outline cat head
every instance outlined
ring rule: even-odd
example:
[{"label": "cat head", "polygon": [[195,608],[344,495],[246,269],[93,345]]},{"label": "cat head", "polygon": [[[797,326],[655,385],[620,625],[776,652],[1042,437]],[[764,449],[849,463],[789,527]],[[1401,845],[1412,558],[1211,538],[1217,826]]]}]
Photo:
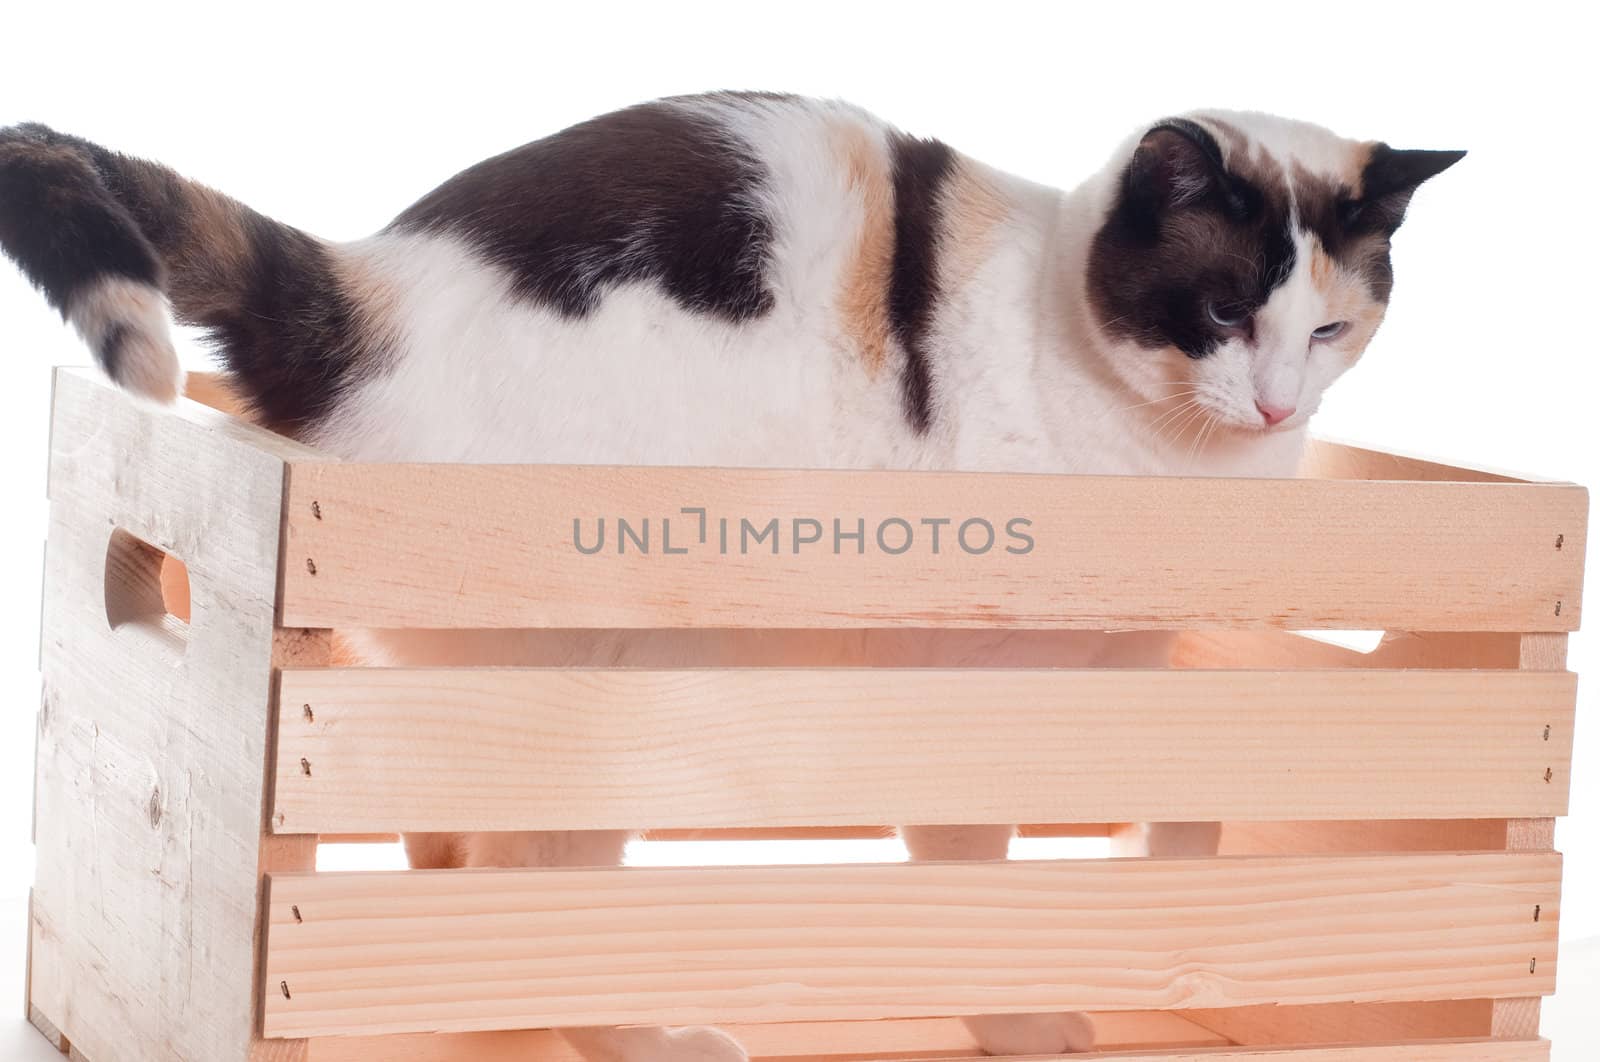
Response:
[{"label": "cat head", "polygon": [[1239,432],[1261,432],[1299,428],[1316,409],[1326,388],[1360,357],[1384,316],[1392,285],[1390,242],[1418,185],[1464,157],[1460,151],[1395,150],[1383,143],[1348,141],[1316,126],[1257,114],[1204,113],[1161,122],[1144,133],[1131,153],[1115,161],[1106,216],[1090,247],[1086,289],[1114,373],[1157,410],[1169,403]]}]

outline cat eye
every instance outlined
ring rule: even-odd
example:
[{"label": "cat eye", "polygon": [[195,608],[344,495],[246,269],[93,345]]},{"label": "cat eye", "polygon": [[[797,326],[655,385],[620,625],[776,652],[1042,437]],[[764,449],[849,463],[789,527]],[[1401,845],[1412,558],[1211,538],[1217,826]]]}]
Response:
[{"label": "cat eye", "polygon": [[1224,328],[1238,328],[1243,326],[1250,316],[1250,312],[1235,305],[1222,305],[1212,302],[1207,304],[1207,313],[1213,323]]},{"label": "cat eye", "polygon": [[1319,327],[1313,330],[1311,334],[1313,339],[1320,340],[1328,340],[1336,337],[1345,331],[1348,323],[1344,321],[1337,321]]}]

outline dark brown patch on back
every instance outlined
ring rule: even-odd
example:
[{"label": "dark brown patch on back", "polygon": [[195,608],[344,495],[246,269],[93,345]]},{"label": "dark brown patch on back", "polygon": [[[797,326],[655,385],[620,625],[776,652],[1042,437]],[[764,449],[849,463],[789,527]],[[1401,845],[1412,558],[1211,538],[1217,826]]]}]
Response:
[{"label": "dark brown patch on back", "polygon": [[942,195],[954,163],[954,152],[942,142],[895,133],[890,138],[895,217],[894,224],[895,241],[888,300],[890,325],[905,357],[902,379],[903,402],[908,420],[916,432],[926,432],[932,420],[932,371],[925,340],[940,298],[938,254],[942,228]]},{"label": "dark brown patch on back", "polygon": [[447,234],[461,237],[510,274],[517,294],[574,318],[591,313],[608,290],[626,282],[655,282],[685,310],[737,322],[764,315],[774,303],[764,276],[773,235],[771,220],[759,209],[754,196],[767,175],[759,160],[711,117],[683,101],[661,101],[601,116],[469,167],[402,213],[389,230]]}]

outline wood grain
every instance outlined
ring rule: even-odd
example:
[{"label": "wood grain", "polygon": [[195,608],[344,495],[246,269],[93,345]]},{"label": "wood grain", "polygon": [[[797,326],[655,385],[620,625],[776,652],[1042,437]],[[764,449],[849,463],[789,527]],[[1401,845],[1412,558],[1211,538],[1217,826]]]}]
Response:
[{"label": "wood grain", "polygon": [[1258,668],[1510,669],[1520,668],[1520,637],[1514,634],[1474,632],[1385,632],[1379,645],[1368,654],[1287,631],[1210,631],[1184,631],[1177,639],[1171,664],[1184,668]]},{"label": "wood grain", "polygon": [[1560,858],[1551,852],[741,868],[468,871],[273,875],[267,978],[291,991],[266,998],[266,1032],[274,1036],[366,1034],[627,1023],[685,1023],[935,1016],[978,1011],[1105,1010],[1520,996],[1548,993],[1554,984],[1555,918],[1532,919],[1533,904],[1558,910]]},{"label": "wood grain", "polygon": [[1288,818],[1457,818],[1564,813],[1576,678],[1563,672],[1337,671],[1270,672],[874,669],[620,670],[550,669],[342,669],[285,671],[275,791],[275,829],[309,833],[537,829],[678,829],[736,827]]},{"label": "wood grain", "polygon": [[[1538,1035],[1542,1005],[1536,996],[1495,1000],[1492,1006],[1491,1031],[1494,1036],[1507,1039],[1530,1039]],[[1529,672],[1551,672],[1566,668],[1568,637],[1560,634],[1536,633],[1521,636],[1519,648],[1519,665]],[[1547,817],[1510,819],[1507,824],[1505,847],[1509,851],[1551,851],[1554,847],[1554,819]]]},{"label": "wood grain", "polygon": [[[340,464],[294,466],[290,475],[282,618],[289,625],[409,627],[1018,627],[1087,629],[1224,627],[1564,631],[1577,627],[1587,499],[1582,488],[1557,484],[1136,478],[938,473],[522,466]],[[997,530],[997,545],[978,556],[954,546],[952,529],[969,518],[987,519]],[[910,551],[893,556],[877,546],[875,529],[898,517],[924,532]],[[653,552],[617,554],[617,518],[652,521]],[[832,520],[867,526],[866,553],[833,553]],[[741,520],[760,528],[777,519],[782,544],[740,553]],[[588,556],[574,548],[574,521],[585,521],[587,544],[601,516],[612,530],[609,548]],[[822,520],[826,543],[794,550],[790,545],[793,519]],[[1006,553],[1005,524],[1023,518],[1035,545],[1025,556]],[[948,519],[937,555],[923,519]],[[704,507],[709,521],[703,545],[687,507]],[[728,552],[720,550],[719,520],[731,520]],[[673,550],[665,555],[662,520],[670,518]],[[904,534],[894,530],[885,541],[897,549]]]},{"label": "wood grain", "polygon": [[1537,478],[1467,466],[1384,450],[1378,450],[1326,439],[1314,438],[1309,441],[1302,460],[1301,475],[1308,478],[1325,479],[1390,480],[1433,482],[1466,482],[1535,483],[1548,481]]},{"label": "wood grain", "polygon": [[1489,1037],[1493,999],[1454,999],[1419,1002],[1355,1004],[1340,1003],[1293,1007],[1269,1005],[1211,1010],[1197,1009],[1183,1012],[1191,1021],[1226,1037],[1235,1044],[1262,1045],[1333,1043],[1376,1043],[1409,1040],[1439,1040]]},{"label": "wood grain", "polygon": [[[753,1062],[1548,1062],[1550,1057],[1548,1041],[1450,1041],[1298,1048],[1139,1049],[1108,1054],[1100,1051],[1058,1056],[1030,1056],[1027,1060],[920,1050],[906,1051],[849,1051],[825,1054],[753,1054]],[[376,1038],[354,1037],[311,1040],[310,1062],[371,1062],[375,1057],[387,1062],[579,1062],[579,1056],[551,1035],[543,1033],[484,1033]]]},{"label": "wood grain", "polygon": [[[804,1022],[722,1026],[749,1051],[754,1062],[851,1062],[865,1058],[934,1060],[974,1055],[979,1050],[964,1025],[954,1018],[850,1022]],[[399,1035],[383,1037],[332,1037],[310,1040],[310,1062],[433,1062],[583,1062],[581,1056],[559,1036],[547,1029],[478,1033]],[[1179,1047],[1226,1046],[1229,1041],[1172,1011],[1106,1012],[1093,1016],[1100,1050],[1168,1050]]]},{"label": "wood grain", "polygon": [[[243,1062],[254,1029],[258,862],[265,811],[274,605],[285,455],[310,458],[313,452],[190,402],[163,411],[117,394],[95,375],[63,370],[57,374],[49,476],[50,520],[41,647],[45,699],[39,717],[36,773],[37,863],[31,922],[30,1003],[81,1055],[102,1061],[177,1058]],[[156,625],[134,617],[112,630],[106,612],[108,542],[116,528],[187,563],[193,620],[185,639],[168,639]]]}]

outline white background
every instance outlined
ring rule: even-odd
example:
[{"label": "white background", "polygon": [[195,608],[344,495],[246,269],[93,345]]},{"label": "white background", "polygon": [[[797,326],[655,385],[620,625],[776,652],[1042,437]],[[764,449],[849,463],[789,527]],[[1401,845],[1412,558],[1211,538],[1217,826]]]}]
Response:
[{"label": "white background", "polygon": [[[591,16],[455,3],[350,11],[326,5],[218,5],[7,10],[0,80],[0,125],[32,119],[173,165],[272,215],[332,239],[363,236],[461,166],[604,110],[660,95],[714,88],[767,88],[853,99],[916,133],[936,135],[972,155],[1043,182],[1070,185],[1099,165],[1114,144],[1145,121],[1203,105],[1276,111],[1402,147],[1469,148],[1468,159],[1420,191],[1397,244],[1394,308],[1363,363],[1331,393],[1316,428],[1348,439],[1600,485],[1594,405],[1597,132],[1592,102],[1593,5],[1223,4],[843,4],[619,7]],[[5,608],[0,609],[0,898],[24,896],[32,871],[28,839],[49,366],[87,361],[87,355],[9,265],[0,266],[1,407]],[[1600,934],[1600,741],[1589,680],[1582,694],[1571,816],[1557,834],[1568,859],[1562,933],[1569,941]],[[1573,639],[1572,668],[1600,674],[1593,635]],[[10,938],[0,944],[0,965],[21,963]]]}]

